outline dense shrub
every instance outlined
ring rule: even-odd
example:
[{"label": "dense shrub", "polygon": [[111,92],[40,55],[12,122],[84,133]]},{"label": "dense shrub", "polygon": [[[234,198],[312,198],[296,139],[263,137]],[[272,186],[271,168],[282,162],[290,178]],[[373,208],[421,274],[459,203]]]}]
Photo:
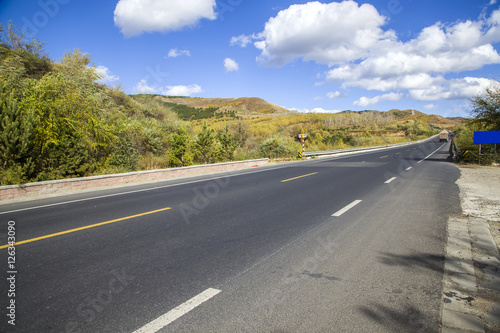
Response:
[{"label": "dense shrub", "polygon": [[272,158],[277,158],[294,157],[300,149],[296,142],[292,138],[276,135],[269,138],[263,142],[260,146],[260,150],[263,157]]}]

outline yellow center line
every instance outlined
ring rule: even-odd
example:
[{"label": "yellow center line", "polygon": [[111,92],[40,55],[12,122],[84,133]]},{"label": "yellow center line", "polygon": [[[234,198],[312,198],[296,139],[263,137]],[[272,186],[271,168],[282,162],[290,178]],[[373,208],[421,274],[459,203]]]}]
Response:
[{"label": "yellow center line", "polygon": [[[152,214],[172,209],[168,207],[135,215],[124,217],[116,219],[95,224],[81,227],[64,231],[51,234],[14,243],[13,246],[17,246],[23,244],[33,242],[40,240],[54,237],[75,232],[96,227],[117,222],[143,216]],[[8,244],[0,246],[0,249],[3,249],[12,246]]]},{"label": "yellow center line", "polygon": [[282,182],[286,182],[294,180],[305,177],[317,174],[319,172],[315,172],[313,173],[304,175],[293,178],[287,179],[285,180],[280,181]]},{"label": "yellow center line", "polygon": [[387,155],[380,157],[380,159],[385,158],[387,158],[389,156]]}]

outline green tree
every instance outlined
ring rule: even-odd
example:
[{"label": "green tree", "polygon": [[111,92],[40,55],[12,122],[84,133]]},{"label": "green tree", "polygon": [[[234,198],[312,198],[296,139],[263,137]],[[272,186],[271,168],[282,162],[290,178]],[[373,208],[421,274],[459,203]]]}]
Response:
[{"label": "green tree", "polygon": [[126,130],[118,134],[118,140],[114,144],[108,156],[106,161],[105,166],[108,170],[114,173],[119,172],[127,172],[134,171],[138,162],[139,156],[137,149],[135,148],[134,135]]},{"label": "green tree", "polygon": [[169,157],[169,162],[171,166],[177,167],[190,165],[192,162],[192,158],[188,151],[190,143],[190,137],[188,132],[185,128],[181,126],[176,133],[172,136],[171,145],[171,151]]},{"label": "green tree", "polygon": [[26,84],[26,69],[24,65],[20,56],[14,55],[16,56],[9,57],[0,62],[0,76],[4,82],[4,85],[10,89],[14,89],[16,92],[16,97],[21,98],[25,88]]},{"label": "green tree", "polygon": [[6,29],[0,29],[0,62],[10,57],[14,57],[18,56],[26,71],[26,77],[38,79],[40,78],[51,70],[51,62],[44,50],[44,43],[42,43],[35,38],[29,39],[25,38],[25,32],[21,30],[9,22]]},{"label": "green tree", "polygon": [[235,139],[237,142],[239,147],[243,147],[245,144],[249,136],[248,131],[248,123],[241,120],[239,120],[236,125],[233,126],[233,130],[235,133]]},{"label": "green tree", "polygon": [[229,128],[226,124],[225,128],[217,133],[217,139],[220,143],[219,147],[221,156],[223,160],[230,161],[234,160],[234,153],[237,147],[238,147],[238,143],[236,139],[234,134],[229,131]]},{"label": "green tree", "polygon": [[17,101],[14,96],[14,92],[7,92],[2,82],[0,80],[0,168],[1,184],[5,185],[9,184],[25,182],[33,176],[34,164],[31,155],[34,118],[31,110],[20,108]]},{"label": "green tree", "polygon": [[485,130],[500,130],[500,83],[498,83],[491,87],[486,89],[486,92],[471,99],[472,104],[472,108],[471,112],[474,117],[473,122],[479,124]]},{"label": "green tree", "polygon": [[[500,84],[497,83],[491,87],[486,89],[484,93],[477,96],[471,99],[472,107],[471,114],[475,117],[455,131],[456,138],[456,142],[461,151],[469,150],[469,157],[467,162],[474,162],[479,160],[479,145],[473,145],[474,131],[496,131],[500,130]],[[498,162],[500,159],[500,147],[497,145],[482,145],[482,149],[481,164],[486,163]]]},{"label": "green tree", "polygon": [[194,149],[197,155],[197,158],[204,163],[211,163],[215,158],[215,154],[217,150],[216,143],[216,135],[215,131],[208,126],[207,122],[204,122],[203,127],[200,133],[196,137],[194,143]]},{"label": "green tree", "polygon": [[90,66],[91,62],[91,58],[88,54],[76,49],[72,52],[65,52],[65,55],[61,58],[58,70],[68,77],[80,87],[91,91],[97,94],[102,88],[94,81],[96,81],[102,78],[93,66]]},{"label": "green tree", "polygon": [[[100,112],[105,106],[98,96],[94,92],[83,87],[69,77],[61,73],[52,73],[46,75],[38,81],[30,81],[26,89],[24,98],[20,103],[21,108],[33,110],[37,125],[34,129],[34,149],[33,153],[37,158],[37,166],[41,175],[37,178],[43,180],[57,175],[57,178],[72,176],[83,175],[96,169],[97,164],[104,156],[116,137],[113,132],[114,125],[106,119],[105,114]],[[74,161],[78,160],[86,166],[78,165],[78,171],[68,172],[66,167],[65,154],[57,154],[58,149],[68,153],[68,149],[74,150],[70,155],[79,157]],[[67,146],[68,141],[72,143],[72,148]],[[53,170],[60,170],[59,174]]]}]

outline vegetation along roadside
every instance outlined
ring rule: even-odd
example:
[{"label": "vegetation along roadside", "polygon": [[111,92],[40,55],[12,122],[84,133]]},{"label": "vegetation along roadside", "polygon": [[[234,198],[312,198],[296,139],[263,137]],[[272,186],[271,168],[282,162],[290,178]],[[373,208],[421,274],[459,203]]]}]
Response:
[{"label": "vegetation along roadside", "polygon": [[193,98],[180,96],[142,95],[127,95],[117,86],[108,86],[99,82],[101,78],[89,55],[79,50],[68,52],[58,61],[49,59],[44,50],[44,44],[35,39],[27,40],[19,29],[9,23],[0,27],[0,185],[4,185],[94,175],[163,168],[264,157],[277,158],[295,158],[302,147],[296,135],[307,132],[306,148],[311,151],[317,151],[405,142],[431,136],[443,129],[455,129],[464,119],[449,119],[412,110],[366,111],[349,111],[333,114],[303,114],[288,110],[255,97],[237,98]]}]

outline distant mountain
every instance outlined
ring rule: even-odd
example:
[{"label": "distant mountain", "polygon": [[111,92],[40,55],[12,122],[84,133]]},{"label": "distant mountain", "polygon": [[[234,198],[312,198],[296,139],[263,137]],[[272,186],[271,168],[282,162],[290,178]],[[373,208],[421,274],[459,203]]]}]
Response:
[{"label": "distant mountain", "polygon": [[402,121],[413,120],[418,120],[437,128],[451,128],[455,127],[461,123],[461,122],[466,119],[458,117],[450,118],[445,118],[441,116],[432,114],[428,114],[412,109],[402,110],[396,109],[392,109],[388,111],[367,110],[359,111],[351,111],[351,110],[340,112],[343,114],[361,114],[359,115],[374,113],[372,114],[389,115],[393,116],[394,120],[398,122]]},{"label": "distant mountain", "polygon": [[218,107],[220,112],[235,112],[239,115],[246,115],[257,114],[261,115],[268,114],[289,114],[293,112],[274,104],[268,102],[260,98],[254,97],[226,98],[196,98],[177,96],[162,96],[158,95],[155,98],[165,102],[184,105],[195,108],[201,108]]},{"label": "distant mountain", "polygon": [[461,117],[446,117],[446,119],[456,122],[463,122],[467,120],[467,118]]},{"label": "distant mountain", "polygon": [[[166,103],[165,105],[179,115],[180,119],[187,120],[195,120],[226,117],[240,119],[260,118],[268,116],[296,115],[298,117],[305,115],[295,111],[291,111],[257,97],[221,98],[204,98],[181,96],[147,95],[134,95],[142,98],[153,99]],[[357,111],[347,110],[337,114],[349,115],[349,114],[362,116],[371,114],[383,116],[392,116],[392,119],[397,123],[409,120],[417,120],[430,125],[435,128],[454,128],[461,124],[466,118],[457,117],[445,118],[441,116],[425,113],[412,109],[402,110],[396,109],[392,109],[388,111],[367,110]]]}]

